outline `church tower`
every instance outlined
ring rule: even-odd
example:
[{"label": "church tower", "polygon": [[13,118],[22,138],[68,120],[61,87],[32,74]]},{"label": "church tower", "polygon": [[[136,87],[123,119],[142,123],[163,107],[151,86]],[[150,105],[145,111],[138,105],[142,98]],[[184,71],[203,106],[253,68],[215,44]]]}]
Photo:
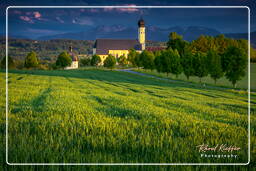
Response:
[{"label": "church tower", "polygon": [[139,42],[142,46],[142,50],[145,50],[145,23],[143,19],[141,18],[138,22],[138,40]]}]

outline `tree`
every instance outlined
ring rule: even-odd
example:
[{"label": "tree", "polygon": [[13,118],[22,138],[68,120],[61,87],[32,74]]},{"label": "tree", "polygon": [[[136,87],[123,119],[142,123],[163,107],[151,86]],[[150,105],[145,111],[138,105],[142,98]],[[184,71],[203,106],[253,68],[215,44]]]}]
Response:
[{"label": "tree", "polygon": [[180,56],[176,48],[173,52],[173,50],[170,51],[171,55],[171,73],[177,76],[175,77],[178,78],[178,75],[181,74],[182,70],[182,68]]},{"label": "tree", "polygon": [[141,55],[138,53],[137,53],[134,60],[135,64],[135,66],[139,67],[138,68],[143,66],[142,63],[141,59]]},{"label": "tree", "polygon": [[172,56],[171,50],[165,50],[167,51],[163,51],[161,54],[160,59],[160,63],[161,69],[160,67],[161,72],[165,72],[167,75],[168,77],[168,75],[171,71],[171,67],[172,63],[171,65],[172,60],[171,59],[171,54]]},{"label": "tree", "polygon": [[197,52],[195,55],[194,61],[193,64],[194,62],[195,72],[195,76],[198,76],[200,79],[200,84],[201,82],[202,77],[204,77],[208,75],[208,70],[207,57],[204,53],[200,52]]},{"label": "tree", "polygon": [[116,60],[118,60],[118,64],[122,66],[126,66],[128,63],[128,62],[127,58],[123,55],[122,55]]},{"label": "tree", "polygon": [[142,64],[142,65],[144,68],[145,69],[150,69],[151,71],[155,68],[154,59],[155,58],[153,53],[146,50],[144,50],[141,54],[140,56]]},{"label": "tree", "polygon": [[163,72],[162,60],[161,62],[162,58],[161,53],[157,53],[159,54],[155,54],[154,64],[156,69],[159,73],[162,72]]},{"label": "tree", "polygon": [[33,51],[29,53],[28,53],[27,57],[26,55],[24,66],[27,68],[35,67],[38,66],[39,63],[37,57],[36,53]]},{"label": "tree", "polygon": [[91,59],[91,65],[93,66],[97,66],[101,61],[101,60],[100,56],[96,55],[93,55]]},{"label": "tree", "polygon": [[221,78],[223,76],[223,72],[221,62],[221,57],[216,51],[210,50],[209,52],[208,50],[207,56],[209,64],[209,73],[212,79],[214,79],[215,85],[217,80],[217,79]]},{"label": "tree", "polygon": [[91,63],[91,59],[89,58],[83,58],[79,60],[80,65],[83,66],[89,66]]},{"label": "tree", "polygon": [[128,55],[127,59],[129,63],[130,63],[134,66],[137,66],[135,60],[136,56],[140,55],[138,54],[139,53],[134,50],[136,49],[130,49]]},{"label": "tree", "polygon": [[71,65],[72,61],[71,57],[70,56],[67,52],[63,52],[61,53],[60,53],[57,59],[56,64],[57,67],[64,68]]},{"label": "tree", "polygon": [[170,48],[174,50],[177,49],[180,55],[183,55],[185,47],[188,45],[188,42],[187,42],[183,40],[182,41],[182,36],[177,34],[176,32],[171,32],[169,35],[169,39],[167,43],[167,48],[170,49]]},{"label": "tree", "polygon": [[190,50],[186,50],[182,58],[181,64],[182,64],[184,74],[187,78],[188,81],[189,79],[189,77],[194,75],[195,74],[194,63],[194,56]]},{"label": "tree", "polygon": [[106,67],[112,69],[115,67],[116,63],[116,58],[112,55],[108,55],[106,59],[104,61],[104,67]]},{"label": "tree", "polygon": [[244,51],[243,49],[237,47],[231,46],[227,48],[222,57],[222,66],[224,66],[223,70],[224,70],[226,78],[230,81],[232,82],[234,88],[236,88],[236,85],[237,81],[241,80],[244,75],[245,77],[245,71],[247,64],[247,55]]},{"label": "tree", "polygon": [[[14,61],[13,60],[9,55],[8,58],[8,68],[10,69],[15,67]],[[5,69],[6,67],[6,56],[4,56],[1,61],[1,68]]]}]

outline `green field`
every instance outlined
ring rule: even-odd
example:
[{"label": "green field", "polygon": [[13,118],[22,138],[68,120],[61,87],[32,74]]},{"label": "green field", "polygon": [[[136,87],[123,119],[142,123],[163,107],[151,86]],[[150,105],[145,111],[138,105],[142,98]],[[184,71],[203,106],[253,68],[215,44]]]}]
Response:
[{"label": "green field", "polygon": [[[224,89],[207,89],[200,86],[191,86],[179,83],[173,83],[122,72],[90,69],[91,70],[37,71],[10,71],[8,80],[9,84],[9,149],[9,163],[49,163],[79,163],[83,162],[102,163],[180,163],[185,162],[190,163],[194,162],[229,163],[247,162],[248,140],[247,130],[248,124],[248,113],[247,92]],[[240,157],[236,158],[202,158],[196,146],[201,144],[207,144],[211,146],[218,144],[234,145],[242,149],[237,152],[232,152]],[[252,102],[251,111],[252,144],[255,144],[256,128],[255,106],[256,93],[251,93]],[[5,96],[0,96],[0,108],[3,114],[5,111]],[[5,117],[1,114],[1,133],[3,137],[5,127]],[[4,83],[5,72],[0,72],[1,83]],[[5,95],[5,87],[1,86],[0,93]],[[255,146],[251,146],[252,155],[256,154]],[[6,157],[2,155],[2,160]],[[4,150],[3,145],[0,149]]]},{"label": "green field", "polygon": [[[177,79],[176,76],[172,74],[169,74],[168,76],[164,73],[159,73],[155,70],[151,71],[151,70],[138,69],[134,69],[134,71],[136,71],[142,73],[153,75],[159,77],[172,79],[177,80],[187,81],[187,79],[185,75],[181,73]],[[251,63],[250,71],[251,83],[250,81],[251,89],[252,91],[256,91],[256,79],[253,78],[256,78],[256,63]],[[237,84],[237,88],[244,89],[248,89],[248,72],[246,72],[246,76],[241,79]],[[216,86],[228,87],[232,88],[233,87],[231,82],[229,81],[224,77],[221,77],[217,82]],[[204,83],[215,86],[214,80],[209,76],[202,78],[202,83]],[[191,76],[193,77],[190,77],[189,82],[195,83],[199,83],[199,78],[195,76]],[[245,70],[248,71],[248,69]]]}]

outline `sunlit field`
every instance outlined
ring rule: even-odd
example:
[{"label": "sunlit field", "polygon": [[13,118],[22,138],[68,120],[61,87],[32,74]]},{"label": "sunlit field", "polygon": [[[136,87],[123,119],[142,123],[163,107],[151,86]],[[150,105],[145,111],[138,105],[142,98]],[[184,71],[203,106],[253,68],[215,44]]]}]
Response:
[{"label": "sunlit field", "polygon": [[[9,71],[9,128],[8,133],[9,147],[9,163],[147,163],[197,163],[201,162],[208,163],[246,163],[248,159],[248,95],[246,91],[238,91],[229,89],[211,88],[207,89],[198,84],[193,86],[179,83],[172,83],[123,72],[91,69],[87,70],[41,71]],[[219,144],[234,145],[242,149],[231,154],[237,154],[239,158],[207,158],[201,157],[196,146],[201,144],[208,144],[212,146]],[[251,93],[251,112],[252,144],[255,144],[255,120],[255,105],[256,93]],[[4,136],[5,124],[5,116],[1,114],[1,136]],[[0,96],[1,113],[5,113],[5,96]],[[0,75],[1,83],[4,83],[5,72],[1,71]],[[0,93],[5,95],[5,87],[1,86]],[[252,155],[256,153],[254,146],[251,147]],[[4,147],[0,147],[3,153]]]}]

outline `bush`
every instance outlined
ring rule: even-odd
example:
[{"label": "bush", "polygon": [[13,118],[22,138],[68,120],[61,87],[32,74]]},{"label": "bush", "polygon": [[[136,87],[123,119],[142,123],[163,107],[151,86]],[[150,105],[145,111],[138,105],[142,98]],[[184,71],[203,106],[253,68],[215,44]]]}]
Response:
[{"label": "bush", "polygon": [[116,63],[116,58],[114,56],[110,55],[108,55],[108,56],[104,61],[104,67],[106,67],[112,69],[115,67]]},{"label": "bush", "polygon": [[57,59],[56,63],[56,67],[63,68],[64,68],[71,65],[72,61],[71,57],[70,56],[67,52],[64,52],[60,53]]},{"label": "bush", "polygon": [[48,64],[39,64],[37,67],[37,69],[42,70],[49,70],[49,68]]},{"label": "bush", "polygon": [[101,60],[100,56],[96,55],[93,55],[91,59],[91,64],[92,66],[96,66],[100,64],[99,63],[101,62]]},{"label": "bush", "polygon": [[91,59],[89,58],[82,58],[82,60],[81,58],[79,62],[80,66],[90,66],[91,64]]},{"label": "bush", "polygon": [[128,65],[128,61],[126,57],[123,55],[119,57],[118,60],[118,64],[122,66],[124,66]]},{"label": "bush", "polygon": [[[9,55],[8,58],[8,69],[12,69],[15,68],[15,65],[13,60]],[[2,58],[1,63],[1,68],[4,69],[6,68],[6,56]]]}]

